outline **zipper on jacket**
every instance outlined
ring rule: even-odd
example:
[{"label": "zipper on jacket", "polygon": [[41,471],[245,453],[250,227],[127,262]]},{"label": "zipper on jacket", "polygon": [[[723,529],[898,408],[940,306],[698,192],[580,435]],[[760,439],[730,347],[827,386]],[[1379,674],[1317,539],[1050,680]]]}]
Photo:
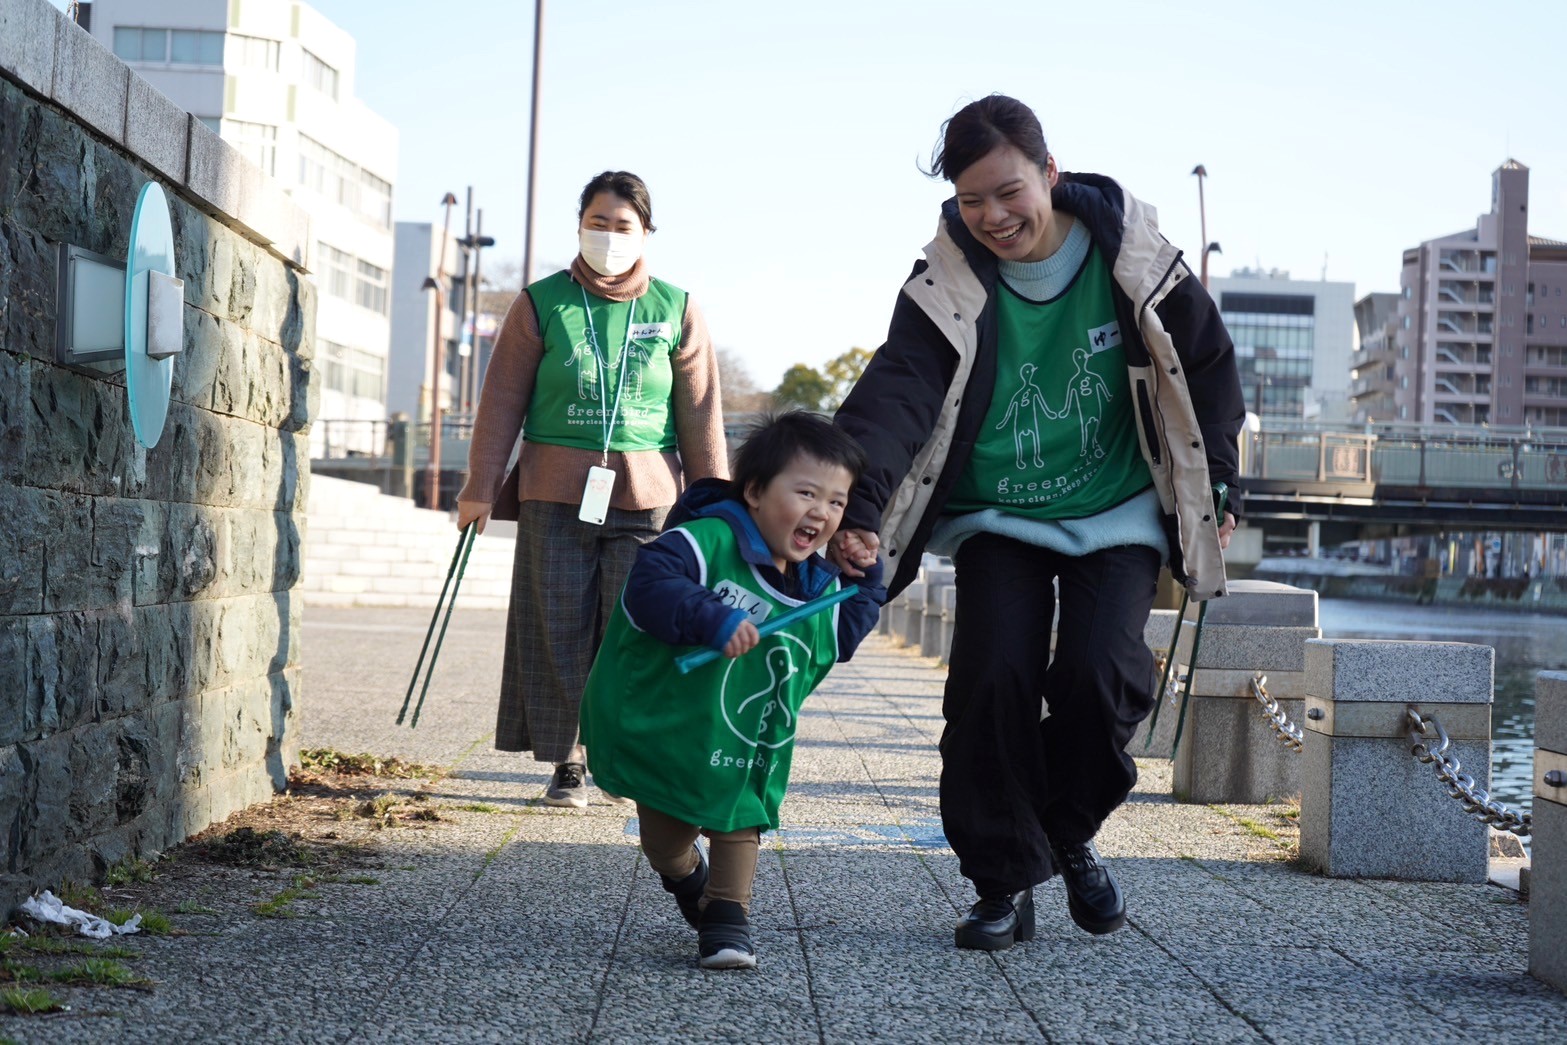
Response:
[{"label": "zipper on jacket", "polygon": [[1153,411],[1146,380],[1139,378],[1136,383],[1137,406],[1141,419],[1147,443],[1153,464],[1157,465],[1161,463],[1160,444]]}]

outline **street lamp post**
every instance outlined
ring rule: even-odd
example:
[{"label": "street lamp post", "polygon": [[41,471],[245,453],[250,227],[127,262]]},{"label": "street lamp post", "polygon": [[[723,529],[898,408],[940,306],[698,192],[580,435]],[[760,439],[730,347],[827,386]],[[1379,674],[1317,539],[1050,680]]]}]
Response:
[{"label": "street lamp post", "polygon": [[533,239],[536,204],[536,178],[540,93],[542,42],[544,10],[544,0],[536,0],[535,7],[534,40],[527,187],[527,203],[525,215],[525,231],[522,278],[522,287],[527,287],[531,281],[533,266]]},{"label": "street lamp post", "polygon": [[1207,260],[1210,250],[1206,230],[1204,183],[1207,173],[1205,167],[1200,164],[1193,168],[1191,173],[1198,178],[1202,251],[1201,255],[1200,276],[1202,285],[1206,289],[1208,285],[1208,269]]},{"label": "street lamp post", "polygon": [[1215,241],[1206,244],[1203,248],[1201,258],[1202,280],[1205,290],[1208,284],[1207,272],[1208,262],[1208,255],[1212,253],[1223,253],[1219,243]]},{"label": "street lamp post", "polygon": [[430,448],[427,464],[427,507],[438,510],[440,506],[441,433],[442,415],[440,388],[445,365],[442,332],[442,314],[444,310],[445,288],[444,260],[450,233],[451,208],[458,202],[454,194],[448,192],[441,201],[445,211],[442,236],[437,248],[437,274],[425,278],[422,289],[435,291],[430,393],[431,413]]},{"label": "street lamp post", "polygon": [[470,353],[465,362],[462,403],[463,411],[471,413],[480,378],[478,333],[479,297],[481,290],[481,261],[483,248],[494,246],[494,238],[482,234],[483,211],[481,207],[477,212],[473,231],[459,242],[469,253],[471,263],[468,267],[471,278],[467,324],[469,335]]}]

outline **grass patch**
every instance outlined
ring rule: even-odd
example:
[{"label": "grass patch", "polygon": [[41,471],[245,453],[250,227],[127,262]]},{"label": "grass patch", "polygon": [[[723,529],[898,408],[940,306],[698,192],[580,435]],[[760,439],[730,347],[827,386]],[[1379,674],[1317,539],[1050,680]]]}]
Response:
[{"label": "grass patch", "polygon": [[480,802],[474,802],[457,805],[447,805],[446,808],[458,811],[490,814],[505,812],[502,808],[488,803]]},{"label": "grass patch", "polygon": [[520,824],[515,824],[507,832],[496,846],[486,853],[483,863],[475,875],[475,882],[483,875],[505,847],[516,835],[520,828]]},{"label": "grass patch", "polygon": [[399,779],[440,779],[447,771],[441,767],[409,762],[396,757],[379,757],[367,753],[348,754],[324,748],[301,750],[300,755],[300,767],[303,771],[344,776],[366,776]]},{"label": "grass patch", "polygon": [[95,943],[72,939],[58,939],[46,937],[15,938],[0,938],[0,955],[14,951],[21,953],[61,956],[67,955],[119,959],[136,959],[141,957],[141,952],[121,944]]},{"label": "grass patch", "polygon": [[407,801],[395,794],[387,792],[341,810],[338,815],[341,819],[359,818],[372,820],[377,829],[392,827],[400,820],[410,822],[436,822],[442,819],[438,811],[425,803],[427,799],[421,794],[417,794]]},{"label": "grass patch", "polygon": [[102,896],[95,887],[79,885],[69,880],[64,880],[55,894],[65,906],[95,913],[103,904]]},{"label": "grass patch", "polygon": [[380,880],[372,876],[366,875],[355,875],[338,878],[337,881],[344,884],[367,885],[376,885],[380,884]]},{"label": "grass patch", "polygon": [[189,915],[205,915],[216,916],[222,913],[216,909],[202,905],[194,901],[186,900],[179,903],[175,908],[175,913]]},{"label": "grass patch", "polygon": [[1290,844],[1274,828],[1253,818],[1236,813],[1222,806],[1210,805],[1209,809],[1232,822],[1249,834],[1272,842],[1281,846]]},{"label": "grass patch", "polygon": [[105,876],[105,884],[113,888],[133,883],[148,883],[154,879],[154,867],[153,862],[138,858],[129,857],[108,869]]},{"label": "grass patch", "polygon": [[255,913],[261,917],[276,918],[288,918],[299,917],[291,905],[296,901],[304,899],[319,899],[319,893],[313,892],[317,881],[307,876],[296,876],[292,885],[268,900],[253,906]]},{"label": "grass patch", "polygon": [[51,972],[48,977],[53,982],[64,984],[87,985],[115,987],[150,987],[151,981],[137,975],[120,962],[105,958],[89,958],[77,965]]},{"label": "grass patch", "polygon": [[47,990],[39,988],[12,988],[0,990],[0,1007],[19,1014],[35,1014],[62,1011],[65,1005]]},{"label": "grass patch", "polygon": [[151,935],[172,935],[175,931],[175,927],[167,915],[154,909],[116,908],[109,911],[104,915],[105,919],[118,926],[124,926],[134,915],[141,914],[139,926],[140,930]]}]

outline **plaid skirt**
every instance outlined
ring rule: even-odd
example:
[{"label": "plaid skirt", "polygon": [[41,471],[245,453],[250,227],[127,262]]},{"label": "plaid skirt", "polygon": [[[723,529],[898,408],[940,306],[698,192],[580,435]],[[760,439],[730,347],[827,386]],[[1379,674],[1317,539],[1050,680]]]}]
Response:
[{"label": "plaid skirt", "polygon": [[558,763],[567,759],[578,740],[581,697],[595,654],[639,547],[659,535],[670,508],[626,510],[611,507],[602,527],[578,520],[578,505],[528,500],[520,504],[495,744],[501,751],[532,751],[537,762]]}]

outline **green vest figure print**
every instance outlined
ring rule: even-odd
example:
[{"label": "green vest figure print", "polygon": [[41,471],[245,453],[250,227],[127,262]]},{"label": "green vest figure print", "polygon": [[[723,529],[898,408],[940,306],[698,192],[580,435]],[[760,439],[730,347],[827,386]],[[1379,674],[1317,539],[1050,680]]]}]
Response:
[{"label": "green vest figure print", "polygon": [[1018,295],[1003,283],[997,298],[997,380],[980,438],[948,504],[955,513],[992,509],[1036,519],[1082,518],[1110,508],[1146,488],[1152,481],[1138,444],[1121,334],[1111,294],[1110,275],[1094,249],[1068,289],[1050,302],[1033,302]]},{"label": "green vest figure print", "polygon": [[[613,793],[630,796],[678,819],[721,832],[754,826],[775,828],[790,769],[801,705],[837,661],[837,609],[817,613],[763,638],[756,648],[737,658],[722,658],[680,674],[674,658],[691,647],[671,647],[641,630],[618,600],[583,694],[580,734],[597,784]],[[756,625],[805,603],[775,590],[741,554],[729,523],[719,518],[696,518],[669,532],[689,541],[701,565],[701,584]],[[839,587],[835,579],[822,594],[830,594]]]},{"label": "green vest figure print", "polygon": [[677,443],[670,400],[673,383],[672,357],[679,344],[687,300],[686,292],[653,278],[646,293],[635,301],[613,302],[589,294],[564,271],[532,284],[527,291],[535,307],[544,348],[523,430],[526,440],[601,451],[607,429],[611,434],[610,451],[675,451]]}]

